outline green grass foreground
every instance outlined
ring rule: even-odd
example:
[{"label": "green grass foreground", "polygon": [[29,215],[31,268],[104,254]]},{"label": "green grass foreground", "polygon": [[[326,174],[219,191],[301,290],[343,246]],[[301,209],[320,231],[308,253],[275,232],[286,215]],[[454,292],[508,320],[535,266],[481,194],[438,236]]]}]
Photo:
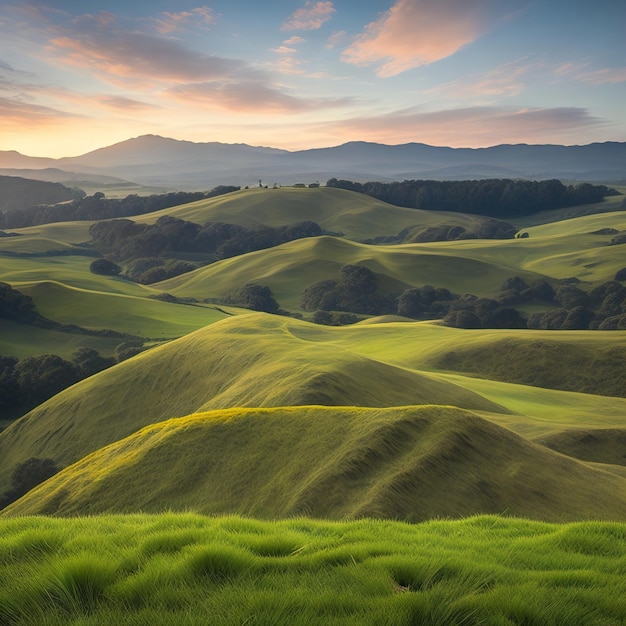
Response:
[{"label": "green grass foreground", "polygon": [[314,521],[304,518],[271,522],[233,516],[210,518],[192,514],[134,515],[67,519],[28,517],[0,520],[0,623],[49,625],[260,624],[342,624],[530,625],[617,626],[626,623],[626,523],[587,522],[560,525],[491,516],[470,517],[460,521],[432,521],[416,525],[391,521],[362,520],[347,522]]}]

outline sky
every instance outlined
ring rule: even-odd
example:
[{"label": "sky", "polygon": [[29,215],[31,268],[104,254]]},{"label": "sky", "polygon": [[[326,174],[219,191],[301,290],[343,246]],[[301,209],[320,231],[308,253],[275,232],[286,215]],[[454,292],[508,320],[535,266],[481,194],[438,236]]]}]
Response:
[{"label": "sky", "polygon": [[197,142],[243,143],[293,150],[340,145],[351,140],[395,144],[414,142],[453,147],[483,147],[507,143],[579,145],[605,141],[626,141],[626,0],[109,0],[53,0],[35,1],[1,0],[0,5],[0,150],[15,150],[31,156],[75,156],[140,135],[153,134]]}]

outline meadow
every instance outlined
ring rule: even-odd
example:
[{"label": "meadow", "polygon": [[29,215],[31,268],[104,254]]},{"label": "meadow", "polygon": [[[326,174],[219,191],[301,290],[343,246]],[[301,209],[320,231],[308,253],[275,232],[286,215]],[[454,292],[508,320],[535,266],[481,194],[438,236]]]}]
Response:
[{"label": "meadow", "polygon": [[[374,246],[364,241],[418,224],[473,226],[476,216],[398,208],[344,189],[248,189],[135,218],[147,224],[166,214],[196,222],[216,221],[277,226],[310,219],[338,235],[303,239],[216,262],[151,286],[90,272],[89,221],[17,229],[19,236],[0,238],[0,279],[32,298],[40,314],[59,323],[138,336],[151,348],[65,389],[0,431],[0,496],[10,488],[13,470],[30,458],[51,458],[61,471],[0,511],[0,624],[360,624],[617,625],[626,622],[626,419],[626,331],[497,329],[462,329],[393,315],[363,318],[356,324],[338,327],[317,325],[299,303],[305,286],[335,277],[344,264],[365,265],[375,273],[382,291],[397,293],[427,284],[481,297],[497,297],[505,280],[517,275],[529,282],[575,280],[587,290],[612,279],[626,264],[622,245],[609,245],[612,230],[626,231],[626,216],[616,196],[599,206],[555,211],[518,224],[529,237],[504,240],[473,240]],[[0,353],[20,358],[48,352],[67,357],[82,346],[112,356],[121,340],[104,335],[72,333],[0,319]],[[249,281],[268,286],[287,315],[272,315],[223,304],[223,297]],[[154,299],[163,292],[189,301],[185,304]],[[551,306],[534,303],[520,307],[525,314]]]},{"label": "meadow", "polygon": [[618,626],[626,621],[625,524],[590,522],[559,525],[489,516],[477,516],[458,521],[436,520],[416,525],[395,521],[371,520],[333,522],[300,518],[270,522],[238,516],[205,517],[189,513],[165,515],[102,516],[97,518],[65,519],[23,517],[1,521],[0,560],[0,622],[9,626],[21,624],[59,625],[238,624],[385,624],[393,626],[415,624],[505,626],[535,624]]}]

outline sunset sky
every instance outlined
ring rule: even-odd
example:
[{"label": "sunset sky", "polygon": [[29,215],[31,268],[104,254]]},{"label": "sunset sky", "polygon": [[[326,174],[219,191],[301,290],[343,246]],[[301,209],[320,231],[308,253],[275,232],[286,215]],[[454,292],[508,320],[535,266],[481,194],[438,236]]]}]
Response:
[{"label": "sunset sky", "polygon": [[2,0],[0,7],[0,150],[14,150],[33,156],[72,156],[147,133],[200,142],[213,141],[270,146],[290,150],[337,145],[354,139],[391,144],[418,142],[456,147],[477,147],[508,143],[584,144],[599,141],[626,141],[626,0],[206,0],[202,3],[185,0],[49,0],[41,2]]}]

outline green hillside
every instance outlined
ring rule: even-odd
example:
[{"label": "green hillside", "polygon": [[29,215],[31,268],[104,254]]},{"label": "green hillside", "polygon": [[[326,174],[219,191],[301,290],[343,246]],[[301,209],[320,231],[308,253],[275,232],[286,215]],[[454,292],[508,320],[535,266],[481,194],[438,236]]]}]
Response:
[{"label": "green hillside", "polygon": [[459,213],[424,211],[394,206],[359,193],[338,189],[322,187],[313,189],[285,188],[275,189],[254,188],[196,202],[137,217],[137,222],[152,223],[162,215],[170,215],[200,224],[210,221],[239,224],[247,227],[263,224],[274,227],[306,220],[314,221],[324,229],[340,233],[350,240],[361,240],[383,235],[394,235],[404,228],[418,224],[431,226],[443,224],[458,225],[470,230],[478,223],[479,218]]},{"label": "green hillside", "polygon": [[[160,283],[144,286],[123,278],[92,274],[84,243],[88,240],[89,222],[46,225],[19,230],[21,236],[0,239],[0,278],[33,299],[38,313],[58,323],[138,335],[155,347],[67,388],[0,432],[0,496],[10,487],[12,470],[31,457],[49,458],[66,470],[40,488],[66,481],[67,490],[45,498],[47,511],[73,512],[197,507],[204,512],[241,512],[269,517],[305,512],[330,517],[377,515],[414,519],[504,512],[549,520],[590,518],[594,509],[605,519],[626,519],[619,496],[610,507],[608,493],[622,493],[626,475],[622,438],[626,408],[626,333],[622,331],[467,330],[388,316],[343,327],[321,326],[290,317],[245,312],[214,303],[251,281],[270,287],[281,308],[310,317],[299,308],[303,289],[323,279],[336,279],[343,265],[364,265],[375,273],[381,292],[398,294],[408,288],[431,284],[458,293],[497,298],[504,282],[515,275],[529,281],[577,278],[586,290],[613,277],[626,263],[621,245],[609,245],[613,231],[626,230],[624,212],[591,215],[525,228],[528,237],[506,240],[469,240],[397,245],[367,245],[356,240],[395,233],[415,223],[472,225],[475,217],[396,208],[358,194],[337,189],[249,189],[140,217],[146,223],[166,214],[201,223],[212,221],[278,226],[308,219],[346,235],[309,238],[219,261]],[[230,472],[269,476],[282,493],[308,493],[304,500],[280,504],[252,481],[250,489],[225,480],[221,496],[202,478],[196,488],[185,483],[187,472],[197,476],[207,459],[200,446],[190,446],[180,471],[153,474],[164,486],[142,495],[139,479],[155,471],[149,460],[167,467],[170,444],[183,436],[172,425],[193,424],[207,451],[217,429],[223,429]],[[48,352],[67,356],[84,345],[112,355],[121,339],[40,328],[2,319],[0,353],[20,357]],[[413,438],[400,428],[407,447],[395,465],[383,439],[365,449],[347,425],[357,423],[374,437],[379,426],[362,417],[374,411],[420,416],[428,436]],[[362,490],[339,480],[350,452],[384,460],[385,471],[364,470]],[[535,491],[525,493],[506,468],[519,468]],[[41,490],[12,505],[39,511]],[[162,292],[196,301],[186,305],[153,299]],[[279,421],[287,442],[279,446],[268,434]],[[296,433],[300,413],[310,416],[309,434]],[[391,478],[400,465],[410,478],[411,488]],[[115,496],[116,487],[130,485],[133,472],[138,477],[135,489]],[[213,422],[204,412],[238,410],[237,419],[215,412]],[[84,493],[74,463],[91,482]],[[126,445],[135,461],[124,470]],[[523,313],[555,305],[531,303]],[[324,497],[302,491],[308,483]],[[336,493],[324,477],[337,479]],[[456,476],[459,490],[445,480]],[[428,495],[419,485],[433,485]]]},{"label": "green hillside", "polygon": [[266,409],[234,409],[194,415],[154,425],[82,459],[8,507],[5,515],[68,515],[135,511],[192,510],[207,514],[236,513],[271,518],[304,515],[319,518],[398,518],[415,521],[441,517],[456,518],[479,513],[502,513],[551,521],[626,518],[626,479],[603,472],[533,444],[503,428],[457,408],[425,406],[388,409],[305,407]]},{"label": "green hillside", "polygon": [[206,625],[269,624],[276,626],[360,626],[364,624],[391,626],[482,624],[488,626],[519,624],[618,625],[626,621],[626,579],[623,575],[624,524],[609,522],[553,524],[489,516],[415,524],[376,520],[337,522],[301,518],[268,522],[237,516],[214,517],[170,513],[159,515],[111,515],[66,519],[27,517],[0,520],[0,622],[12,626],[26,624],[54,626]]},{"label": "green hillside", "polygon": [[377,406],[394,406],[428,404],[452,404],[469,409],[508,413],[507,409],[453,383],[437,380],[423,373],[388,364],[333,345],[329,341],[311,342],[296,336],[298,330],[312,325],[265,314],[249,314],[227,319],[130,359],[73,386],[38,407],[0,434],[0,485],[5,484],[11,468],[30,457],[50,457],[66,465],[149,424],[199,411],[219,408],[306,405],[311,404]]},{"label": "green hillside", "polygon": [[[49,457],[64,467],[103,447],[125,438],[145,426],[202,411],[243,407],[279,407],[308,405],[378,407],[437,405],[473,410],[486,419],[532,440],[571,429],[587,430],[623,427],[626,398],[604,396],[598,387],[595,395],[553,390],[474,377],[441,368],[439,362],[461,346],[469,351],[500,353],[502,339],[512,340],[513,331],[470,331],[417,322],[394,322],[335,328],[255,312],[226,319],[125,361],[58,394],[0,433],[0,491],[7,488],[11,470],[30,457]],[[625,333],[537,331],[515,331],[518,350],[532,347],[539,337],[564,351],[616,349],[626,344]],[[574,361],[566,373],[569,381],[584,380],[588,363]],[[531,348],[524,362],[528,373],[535,371],[536,361]],[[548,361],[545,367],[559,369],[559,350],[545,352],[554,356],[553,366]],[[516,363],[515,374],[523,371],[522,363]],[[607,380],[612,363],[607,361]]]}]

